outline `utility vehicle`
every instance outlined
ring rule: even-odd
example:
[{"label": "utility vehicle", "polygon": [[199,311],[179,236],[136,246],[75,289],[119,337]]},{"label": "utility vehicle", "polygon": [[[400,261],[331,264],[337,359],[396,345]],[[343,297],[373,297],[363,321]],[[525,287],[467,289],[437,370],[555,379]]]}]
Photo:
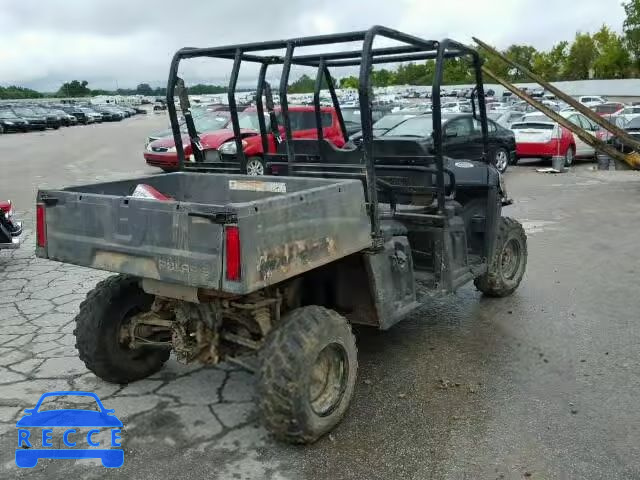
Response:
[{"label": "utility vehicle", "polygon": [[[184,48],[174,55],[168,80],[167,103],[180,169],[177,173],[37,192],[37,253],[40,257],[119,273],[99,283],[80,306],[75,332],[79,355],[89,369],[104,380],[123,384],[147,377],[160,369],[172,350],[180,363],[233,361],[256,371],[259,408],[266,427],[279,439],[296,443],[311,443],[332,429],[345,414],[355,389],[358,360],[352,324],[387,329],[408,316],[438,292],[453,292],[472,280],[485,295],[502,297],[513,293],[525,273],[527,250],[525,233],[518,221],[502,216],[502,207],[510,202],[501,175],[487,159],[488,137],[480,58],[476,51],[454,40],[426,40],[377,25],[364,31],[210,48]],[[240,66],[246,61],[259,64],[256,106],[267,171],[277,166],[280,176],[253,177],[227,172],[217,162],[207,162],[195,128],[186,89],[178,73],[181,62],[198,56],[233,60],[228,97],[237,155],[245,161],[235,95]],[[375,140],[372,133],[371,71],[374,64],[435,59],[433,90],[433,146],[410,138]],[[475,73],[474,112],[482,130],[483,162],[444,158],[440,89],[446,59],[465,58]],[[320,98],[321,86],[326,83],[345,138],[346,132],[330,68],[358,66],[362,144],[353,148],[340,148],[323,138]],[[317,133],[313,139],[294,138],[286,99],[292,64],[317,68],[314,102]],[[276,117],[267,72],[275,64],[282,72],[279,86],[280,114]],[[175,95],[185,118],[194,161],[186,163]],[[268,114],[271,132],[281,138],[275,152],[270,152],[264,112]],[[374,40],[383,37],[396,45],[374,48]],[[284,135],[280,136],[277,117],[282,117]],[[327,46],[321,53],[299,52],[310,46],[317,52]]]}]

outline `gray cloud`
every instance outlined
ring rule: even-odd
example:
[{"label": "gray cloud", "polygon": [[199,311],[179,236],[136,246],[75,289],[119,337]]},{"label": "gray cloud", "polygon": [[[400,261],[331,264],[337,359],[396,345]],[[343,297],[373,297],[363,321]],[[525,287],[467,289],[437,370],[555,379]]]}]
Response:
[{"label": "gray cloud", "polygon": [[[543,50],[559,41],[572,39],[577,30],[594,31],[604,23],[620,31],[624,15],[619,0],[584,0],[577,2],[542,0],[496,0],[490,1],[442,0],[379,0],[269,1],[158,0],[143,2],[131,0],[24,0],[13,2],[3,0],[0,12],[0,84],[20,84],[54,91],[64,80],[85,79],[95,88],[131,87],[142,81],[161,86],[166,80],[170,58],[177,49],[184,46],[210,46],[363,29],[375,24],[383,24],[427,38],[451,37],[468,43],[473,34],[502,48],[514,43],[529,43]],[[198,81],[221,82],[228,78],[229,63],[198,61],[184,66],[185,77]],[[251,69],[244,69],[245,79],[252,75]]]}]

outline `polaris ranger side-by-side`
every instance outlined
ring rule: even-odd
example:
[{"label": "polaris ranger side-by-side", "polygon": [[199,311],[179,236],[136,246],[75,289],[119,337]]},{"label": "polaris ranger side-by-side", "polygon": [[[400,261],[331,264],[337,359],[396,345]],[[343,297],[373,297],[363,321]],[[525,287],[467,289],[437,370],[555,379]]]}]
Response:
[{"label": "polaris ranger side-by-side", "polygon": [[[487,126],[480,59],[476,51],[452,40],[430,41],[379,26],[363,31],[212,48],[185,48],[174,54],[168,82],[167,104],[180,164],[180,172],[55,190],[40,190],[37,199],[37,253],[40,257],[119,273],[97,285],[81,305],[75,332],[80,359],[101,379],[123,384],[147,377],[160,369],[172,350],[180,363],[232,361],[257,371],[260,412],[266,426],[279,439],[296,443],[312,442],[333,428],[346,412],[354,391],[358,359],[351,323],[387,329],[427,303],[435,292],[452,292],[471,281],[487,296],[507,296],[518,287],[526,267],[527,248],[524,230],[517,221],[502,216],[502,207],[509,202],[502,177],[490,162],[452,160],[443,156],[440,87],[446,59],[467,58],[476,78],[473,113],[480,124],[486,154]],[[256,99],[262,141],[267,142],[266,115],[273,134],[280,139],[276,153],[265,153],[266,170],[277,167],[280,176],[250,177],[227,171],[227,165],[206,160],[195,129],[186,88],[177,71],[181,62],[198,56],[233,60],[228,96],[237,154],[243,164],[242,136],[234,97],[240,68],[245,61],[260,65]],[[385,140],[372,138],[371,73],[374,64],[435,59],[436,70],[433,85],[433,146],[428,148],[410,137]],[[324,139],[320,103],[320,86],[326,84],[346,135],[330,68],[358,66],[362,143],[353,148],[339,148]],[[288,113],[287,88],[292,64],[318,69],[314,99],[317,134],[313,139],[294,138]],[[272,65],[281,67],[279,127],[266,74]],[[194,161],[186,161],[175,101],[176,94],[187,125]],[[397,45],[378,49],[372,43],[382,36]],[[329,46],[324,53],[299,53],[307,47]],[[361,41],[359,49],[345,46]]]}]

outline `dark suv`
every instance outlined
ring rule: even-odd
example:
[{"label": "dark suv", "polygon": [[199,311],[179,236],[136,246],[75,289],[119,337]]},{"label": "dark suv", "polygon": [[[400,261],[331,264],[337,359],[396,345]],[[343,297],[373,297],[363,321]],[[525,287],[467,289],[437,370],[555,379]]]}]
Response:
[{"label": "dark suv", "polygon": [[45,108],[35,105],[30,105],[28,108],[33,111],[38,115],[44,117],[46,121],[46,125],[48,128],[59,129],[62,124],[62,118],[58,115]]},{"label": "dark suv", "polygon": [[46,117],[38,114],[30,108],[22,106],[13,106],[11,109],[13,113],[22,119],[28,122],[32,129],[37,130],[45,130],[47,127],[47,122]]},{"label": "dark suv", "polygon": [[60,107],[60,109],[76,118],[78,123],[85,125],[94,121],[92,119],[90,120],[86,113],[79,108],[74,106],[64,105]]}]

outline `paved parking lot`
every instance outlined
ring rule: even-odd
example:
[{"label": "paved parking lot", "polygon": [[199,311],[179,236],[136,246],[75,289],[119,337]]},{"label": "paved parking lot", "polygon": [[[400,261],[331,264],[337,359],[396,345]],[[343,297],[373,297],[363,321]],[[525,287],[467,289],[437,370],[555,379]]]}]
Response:
[{"label": "paved parking lot", "polygon": [[[0,197],[12,198],[28,223],[25,243],[19,251],[0,253],[0,478],[83,478],[336,479],[416,478],[467,479],[640,478],[640,356],[639,298],[637,294],[640,175],[635,172],[594,172],[588,163],[580,163],[569,173],[555,176],[535,173],[532,162],[509,170],[506,181],[516,204],[507,212],[523,221],[529,236],[529,268],[523,284],[514,297],[498,300],[483,299],[472,287],[465,287],[455,296],[435,301],[405,322],[386,332],[357,330],[361,362],[357,390],[346,420],[331,435],[308,448],[275,444],[256,420],[251,375],[226,365],[215,367],[183,367],[172,360],[154,377],[127,386],[109,385],[95,378],[75,356],[72,321],[81,299],[106,274],[33,258],[32,205],[37,185],[60,186],[151,173],[140,156],[146,134],[166,126],[165,117],[151,114],[117,123],[35,134],[0,136]],[[13,462],[16,439],[15,421],[47,390],[93,390],[124,422],[125,463],[123,469],[106,471],[95,461],[41,461],[35,469],[21,472]]]}]

